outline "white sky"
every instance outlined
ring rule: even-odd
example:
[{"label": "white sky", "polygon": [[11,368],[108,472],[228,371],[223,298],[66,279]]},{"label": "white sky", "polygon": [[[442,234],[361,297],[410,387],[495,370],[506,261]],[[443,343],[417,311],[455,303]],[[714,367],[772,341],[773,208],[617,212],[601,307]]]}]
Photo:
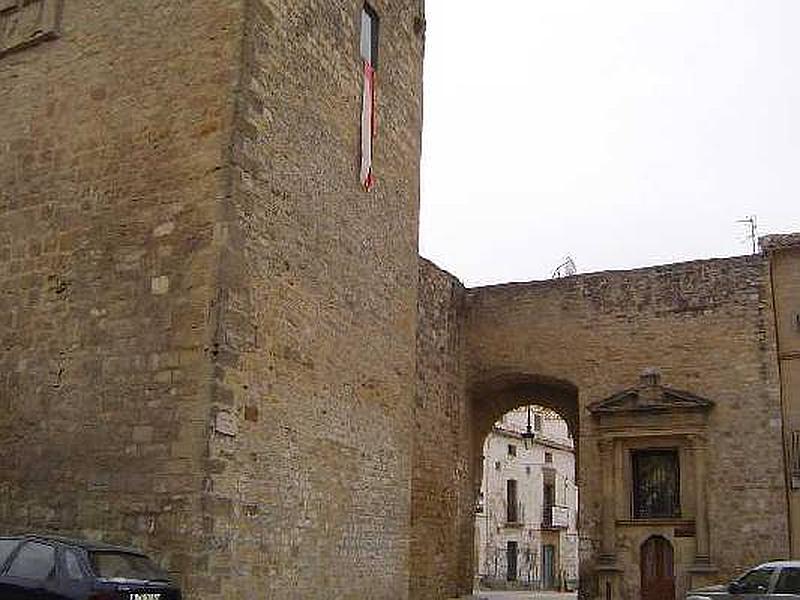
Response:
[{"label": "white sky", "polygon": [[567,254],[573,257],[580,272],[626,268],[749,252],[745,226],[735,220],[757,214],[760,235],[800,230],[800,0],[427,0],[427,29],[421,233],[421,253],[471,285],[548,278]]}]

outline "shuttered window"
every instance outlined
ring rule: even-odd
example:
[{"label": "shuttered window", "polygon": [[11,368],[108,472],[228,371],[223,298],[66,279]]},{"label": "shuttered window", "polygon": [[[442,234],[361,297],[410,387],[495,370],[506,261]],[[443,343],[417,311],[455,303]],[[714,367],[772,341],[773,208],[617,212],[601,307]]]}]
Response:
[{"label": "shuttered window", "polygon": [[512,479],[507,481],[507,523],[516,523],[519,521],[519,517],[517,497],[517,481]]}]

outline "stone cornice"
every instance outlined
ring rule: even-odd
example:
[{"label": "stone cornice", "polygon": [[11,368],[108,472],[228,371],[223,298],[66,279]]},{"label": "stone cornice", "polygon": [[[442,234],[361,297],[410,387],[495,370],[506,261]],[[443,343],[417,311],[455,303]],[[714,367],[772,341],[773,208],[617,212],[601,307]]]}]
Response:
[{"label": "stone cornice", "polygon": [[603,400],[590,404],[588,409],[591,414],[598,416],[611,414],[654,413],[684,411],[709,411],[715,404],[710,400],[686,391],[663,386],[660,382],[660,374],[655,369],[649,369],[642,375],[640,385],[617,393]]},{"label": "stone cornice", "polygon": [[792,233],[788,234],[776,234],[764,236],[759,239],[759,243],[760,247],[763,252],[772,252],[778,250],[792,248],[800,248],[800,233]]}]

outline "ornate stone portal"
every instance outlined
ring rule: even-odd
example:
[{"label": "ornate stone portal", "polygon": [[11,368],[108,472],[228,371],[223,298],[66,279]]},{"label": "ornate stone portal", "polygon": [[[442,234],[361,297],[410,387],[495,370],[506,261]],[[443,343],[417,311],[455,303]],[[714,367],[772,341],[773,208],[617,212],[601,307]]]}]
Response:
[{"label": "ornate stone portal", "polygon": [[666,541],[675,551],[657,585],[672,585],[672,592],[684,590],[716,571],[712,564],[707,513],[706,474],[708,416],[714,405],[712,401],[688,392],[662,386],[660,373],[655,369],[648,369],[642,374],[640,384],[587,407],[596,422],[602,477],[601,551],[596,567],[601,598],[646,597],[646,559],[641,550],[645,543],[655,537]]}]

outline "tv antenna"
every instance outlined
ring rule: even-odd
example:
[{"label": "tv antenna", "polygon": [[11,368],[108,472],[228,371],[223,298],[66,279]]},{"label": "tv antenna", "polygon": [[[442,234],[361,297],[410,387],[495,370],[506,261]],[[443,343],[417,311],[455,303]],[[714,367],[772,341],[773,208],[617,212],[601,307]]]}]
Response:
[{"label": "tv antenna", "polygon": [[577,269],[576,265],[574,261],[570,256],[566,256],[565,260],[555,269],[552,275],[552,279],[567,277],[577,274]]},{"label": "tv antenna", "polygon": [[758,239],[757,228],[757,219],[756,215],[752,215],[744,219],[737,220],[737,223],[741,223],[746,225],[748,229],[748,232],[745,239],[751,241],[752,251],[753,255],[757,253],[757,243]]}]

